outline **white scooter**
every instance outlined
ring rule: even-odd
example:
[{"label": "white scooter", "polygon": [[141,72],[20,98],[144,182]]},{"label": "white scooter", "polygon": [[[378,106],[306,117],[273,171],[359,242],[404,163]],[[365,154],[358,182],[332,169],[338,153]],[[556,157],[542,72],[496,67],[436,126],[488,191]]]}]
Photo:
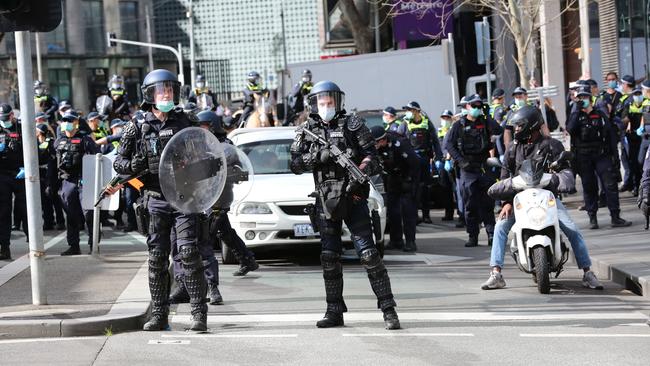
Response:
[{"label": "white scooter", "polygon": [[[522,164],[519,174],[512,178],[512,186],[515,190],[520,192],[515,195],[513,202],[515,223],[511,230],[513,237],[510,247],[511,253],[520,270],[532,274],[540,293],[546,294],[550,293],[550,272],[556,272],[555,278],[558,277],[569,257],[569,250],[563,240],[559,224],[556,198],[551,191],[544,189],[551,181],[552,175],[543,171],[544,162],[536,163],[531,160],[526,160]],[[566,160],[566,157],[561,155],[559,160],[550,165],[559,166],[561,160]]]}]

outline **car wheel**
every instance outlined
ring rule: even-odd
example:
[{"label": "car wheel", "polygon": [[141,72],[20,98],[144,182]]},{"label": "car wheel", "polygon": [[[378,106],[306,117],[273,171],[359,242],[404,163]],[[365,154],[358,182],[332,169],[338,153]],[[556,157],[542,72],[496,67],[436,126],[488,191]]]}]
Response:
[{"label": "car wheel", "polygon": [[228,247],[225,243],[221,242],[221,246],[222,250],[221,251],[222,263],[225,264],[237,264],[239,263],[232,249]]}]

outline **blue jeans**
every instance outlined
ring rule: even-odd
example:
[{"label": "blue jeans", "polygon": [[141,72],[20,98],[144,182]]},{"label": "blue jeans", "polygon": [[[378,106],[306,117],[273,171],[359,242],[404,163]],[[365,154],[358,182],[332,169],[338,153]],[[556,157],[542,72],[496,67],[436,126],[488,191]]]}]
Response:
[{"label": "blue jeans", "polygon": [[[560,229],[567,237],[570,243],[578,265],[578,268],[582,269],[590,267],[591,263],[586,245],[582,235],[577,227],[570,217],[567,210],[561,201],[557,200],[558,217]],[[496,267],[503,268],[504,264],[505,251],[508,234],[515,222],[514,214],[507,218],[496,222],[493,243],[491,254],[490,267]]]}]

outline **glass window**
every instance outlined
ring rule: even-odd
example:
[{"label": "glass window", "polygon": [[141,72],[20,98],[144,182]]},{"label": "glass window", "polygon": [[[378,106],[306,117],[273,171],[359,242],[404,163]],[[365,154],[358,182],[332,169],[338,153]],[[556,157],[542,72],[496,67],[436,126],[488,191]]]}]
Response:
[{"label": "glass window", "polygon": [[56,100],[60,101],[65,99],[70,100],[72,95],[71,88],[71,74],[69,69],[48,69],[49,83],[49,87],[50,93]]},{"label": "glass window", "polygon": [[142,70],[139,68],[124,68],[122,74],[124,78],[125,82],[125,86],[129,102],[133,105],[138,105],[140,98],[140,86],[142,79]]},{"label": "glass window", "polygon": [[250,158],[253,168],[254,174],[291,174],[290,165],[291,155],[290,150],[293,140],[269,140],[250,143],[238,146]]},{"label": "glass window", "polygon": [[[123,1],[119,3],[120,19],[121,33],[120,38],[137,41],[139,40],[138,13],[138,3],[134,1]],[[123,45],[123,52],[131,54],[141,52],[141,47],[127,45]]]},{"label": "glass window", "polygon": [[[47,53],[54,54],[65,53],[67,52],[66,31],[66,26],[65,28],[66,20],[65,18],[66,12],[62,10],[62,20],[58,27],[54,30],[50,32],[46,33],[45,38]],[[65,9],[65,2],[63,5],[63,9]]]},{"label": "glass window", "polygon": [[105,95],[107,92],[107,85],[109,76],[108,73],[108,69],[100,68],[87,68],[88,96],[88,106],[89,106],[88,110],[94,110],[96,98],[101,95]]},{"label": "glass window", "polygon": [[86,52],[91,53],[100,53],[104,52],[106,48],[106,44],[104,30],[103,5],[101,0],[86,0],[82,2],[83,14],[85,25],[84,29],[85,33],[85,40]]}]

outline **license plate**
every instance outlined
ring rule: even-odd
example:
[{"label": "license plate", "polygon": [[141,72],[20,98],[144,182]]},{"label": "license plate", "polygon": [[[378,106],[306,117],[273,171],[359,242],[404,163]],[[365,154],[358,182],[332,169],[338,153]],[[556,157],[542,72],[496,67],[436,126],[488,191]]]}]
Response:
[{"label": "license plate", "polygon": [[294,233],[296,237],[301,237],[316,236],[316,234],[313,229],[311,224],[297,224],[295,225],[294,226]]}]

